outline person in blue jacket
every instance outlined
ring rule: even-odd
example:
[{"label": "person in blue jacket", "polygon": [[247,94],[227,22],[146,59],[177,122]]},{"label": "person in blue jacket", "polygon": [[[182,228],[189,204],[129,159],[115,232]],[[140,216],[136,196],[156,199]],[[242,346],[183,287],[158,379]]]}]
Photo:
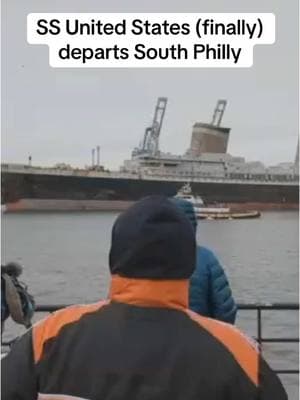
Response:
[{"label": "person in blue jacket", "polygon": [[[233,297],[229,283],[223,268],[214,253],[206,247],[201,246],[197,246],[196,268],[190,280],[189,303],[189,308],[199,314],[229,323],[234,324],[237,311],[237,307]],[[186,214],[193,226],[196,234],[197,224],[197,220],[193,204],[187,200],[175,197],[172,201]]]}]

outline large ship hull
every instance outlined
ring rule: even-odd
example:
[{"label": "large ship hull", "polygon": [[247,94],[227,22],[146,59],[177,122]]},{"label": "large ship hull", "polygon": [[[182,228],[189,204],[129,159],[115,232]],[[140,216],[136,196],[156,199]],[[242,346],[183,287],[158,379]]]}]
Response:
[{"label": "large ship hull", "polygon": [[14,172],[2,171],[2,202],[5,206],[7,211],[70,210],[122,210],[126,208],[133,202],[143,197],[154,194],[160,194],[168,196],[174,196],[186,181],[189,181],[194,195],[199,196],[207,203],[221,203],[241,209],[249,208],[249,207],[262,210],[267,209],[297,209],[299,202],[299,183],[267,183],[211,181],[206,180],[200,181],[168,179],[117,176],[111,177],[107,174],[87,173],[85,177],[80,173],[69,172],[65,174],[57,172],[47,173]]}]

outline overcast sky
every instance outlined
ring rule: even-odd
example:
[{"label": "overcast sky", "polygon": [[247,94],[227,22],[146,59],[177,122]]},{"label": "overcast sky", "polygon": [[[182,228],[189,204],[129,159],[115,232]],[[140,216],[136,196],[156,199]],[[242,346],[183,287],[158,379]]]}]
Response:
[{"label": "overcast sky", "polygon": [[[35,165],[52,165],[59,162],[69,163],[75,166],[83,166],[91,163],[91,149],[97,145],[101,145],[101,162],[107,167],[118,168],[124,160],[130,158],[131,151],[141,140],[146,126],[151,123],[157,96],[168,96],[168,104],[160,141],[160,150],[182,155],[189,146],[193,122],[199,121],[209,122],[217,99],[225,98],[229,101],[222,124],[232,128],[229,143],[229,153],[270,164],[294,160],[298,134],[298,0],[212,0],[208,1],[194,0],[156,0],[146,1],[112,0],[108,1],[94,0],[7,0],[2,3],[2,161],[26,163],[30,153]],[[32,12],[274,12],[277,19],[276,44],[256,46],[254,53],[254,66],[249,69],[114,69],[53,69],[49,67],[47,46],[28,45],[26,39],[26,15]]]}]

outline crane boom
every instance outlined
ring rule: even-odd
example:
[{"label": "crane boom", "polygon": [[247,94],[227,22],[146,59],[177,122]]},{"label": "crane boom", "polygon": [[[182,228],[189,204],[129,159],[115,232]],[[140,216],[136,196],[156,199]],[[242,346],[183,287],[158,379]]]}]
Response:
[{"label": "crane boom", "polygon": [[227,100],[218,100],[213,116],[211,124],[219,127],[221,124],[221,123],[224,113],[227,104]]},{"label": "crane boom", "polygon": [[157,155],[159,151],[159,138],[166,109],[167,101],[167,97],[159,97],[156,105],[153,120],[151,126],[146,128],[142,147],[142,152],[146,152],[153,156]]}]

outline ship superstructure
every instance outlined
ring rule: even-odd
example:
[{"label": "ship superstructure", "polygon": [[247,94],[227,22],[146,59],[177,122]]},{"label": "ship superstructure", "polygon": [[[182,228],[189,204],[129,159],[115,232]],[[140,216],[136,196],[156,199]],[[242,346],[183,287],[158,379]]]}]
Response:
[{"label": "ship superstructure", "polygon": [[[126,160],[121,170],[126,173],[130,173],[172,178],[184,178],[188,181],[194,181],[211,179],[213,181],[235,181],[241,183],[257,182],[272,183],[272,182],[285,183],[298,182],[299,177],[297,157],[295,163],[282,163],[278,165],[266,167],[264,164],[258,161],[252,162],[246,162],[243,157],[234,157],[227,153],[227,149],[229,140],[230,128],[222,127],[221,124],[227,102],[226,100],[219,100],[214,111],[211,123],[198,122],[194,124],[192,134],[190,147],[184,155],[173,155],[169,153],[159,152],[158,141],[167,102],[164,97],[164,108],[158,123],[156,119],[157,111],[163,98],[159,98],[156,108],[153,124],[150,128],[147,128],[145,133],[142,147],[133,151],[131,160]],[[150,147],[150,150],[144,145],[148,141],[155,144]],[[157,131],[155,126],[160,126]],[[153,147],[156,151],[152,151]]]}]

